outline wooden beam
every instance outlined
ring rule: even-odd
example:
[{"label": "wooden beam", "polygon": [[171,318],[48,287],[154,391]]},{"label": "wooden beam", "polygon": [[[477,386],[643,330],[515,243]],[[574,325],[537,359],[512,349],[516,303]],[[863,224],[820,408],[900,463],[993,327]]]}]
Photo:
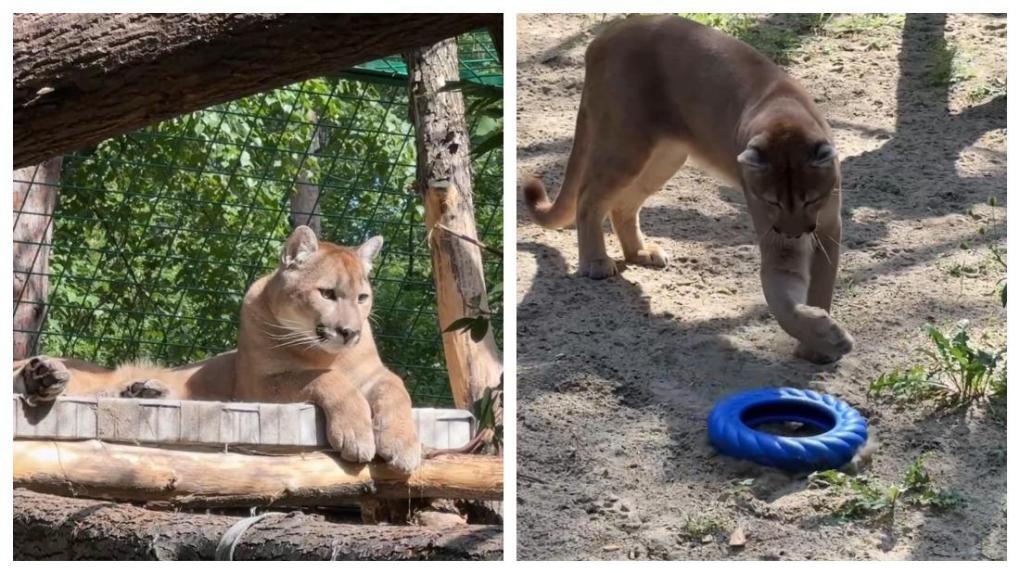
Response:
[{"label": "wooden beam", "polygon": [[14,15],[14,168],[24,167],[184,113],[303,80],[341,71],[363,63],[501,22],[500,14],[20,14]]},{"label": "wooden beam", "polygon": [[182,507],[268,507],[334,506],[365,498],[386,499],[435,498],[501,500],[503,493],[502,458],[490,456],[446,455],[424,461],[409,477],[381,464],[354,464],[342,461],[333,454],[322,452],[282,455],[261,455],[190,449],[153,448],[101,442],[96,440],[75,441],[14,440],[14,485],[38,492],[124,501],[159,501]]},{"label": "wooden beam", "polygon": [[[474,317],[488,312],[487,292],[474,214],[470,161],[470,136],[464,114],[464,100],[460,91],[440,91],[448,83],[460,80],[456,42],[447,40],[426,48],[411,50],[407,56],[412,121],[415,127],[417,151],[417,184],[423,195],[426,225],[429,233],[440,326],[443,330],[462,317]],[[444,352],[454,400],[458,408],[469,409],[482,395],[485,388],[499,385],[503,359],[490,329],[480,341],[475,342],[467,332],[443,332]]]},{"label": "wooden beam", "polygon": [[[198,513],[153,511],[129,505],[48,495],[15,489],[13,506],[13,558],[19,560],[57,559],[62,560],[209,560],[215,558],[217,546],[227,530],[242,518],[235,516]],[[240,537],[233,551],[233,560],[467,560],[502,560],[502,527],[488,525],[460,525],[441,527],[367,525],[329,522],[320,516],[293,512],[273,514],[250,526]]]}]

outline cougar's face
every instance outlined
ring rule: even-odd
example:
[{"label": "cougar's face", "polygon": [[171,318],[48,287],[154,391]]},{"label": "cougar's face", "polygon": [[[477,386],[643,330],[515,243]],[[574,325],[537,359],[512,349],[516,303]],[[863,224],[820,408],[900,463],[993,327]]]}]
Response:
[{"label": "cougar's face", "polygon": [[372,310],[373,297],[369,276],[372,262],[382,245],[382,238],[374,237],[359,247],[351,248],[325,243],[318,243],[310,229],[303,231],[299,227],[289,239],[282,256],[279,274],[281,289],[276,314],[281,326],[290,331],[298,333],[306,346],[335,354],[358,343]]},{"label": "cougar's face", "polygon": [[767,211],[772,231],[788,238],[797,238],[816,229],[819,211],[826,203],[838,183],[838,161],[835,150],[828,141],[798,141],[789,139],[772,139],[754,138],[738,159],[745,188]]}]

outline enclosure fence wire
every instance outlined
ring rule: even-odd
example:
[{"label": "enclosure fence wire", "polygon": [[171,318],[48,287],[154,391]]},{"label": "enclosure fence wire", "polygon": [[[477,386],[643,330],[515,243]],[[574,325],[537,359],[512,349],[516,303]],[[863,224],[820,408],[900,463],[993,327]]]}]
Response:
[{"label": "enclosure fence wire", "polygon": [[[405,64],[398,55],[328,77],[315,78],[178,117],[64,156],[50,242],[26,239],[15,243],[32,246],[34,259],[47,247],[51,252],[48,269],[28,264],[27,274],[47,276],[50,284],[40,330],[14,329],[34,337],[34,353],[82,359],[109,366],[142,358],[171,366],[194,362],[236,346],[240,306],[245,290],[256,278],[276,268],[281,247],[295,224],[309,223],[319,228],[320,239],[354,246],[374,235],[383,235],[386,244],[371,273],[375,292],[372,326],[383,361],[403,378],[417,406],[447,406],[452,404],[442,347],[422,203],[415,190],[415,141],[409,117]],[[487,245],[502,249],[502,149],[497,147],[473,158],[474,198],[479,239]],[[501,68],[488,34],[480,31],[458,38],[462,80],[501,87]],[[473,142],[500,128],[489,119],[469,113]],[[483,253],[486,279],[490,287],[502,282],[501,258]],[[29,184],[28,193],[47,185],[31,171],[14,181]],[[49,216],[28,210],[15,204],[15,228],[22,216]],[[310,207],[291,203],[296,192],[314,198]],[[494,316],[493,328],[499,342],[502,338],[501,321]],[[15,314],[21,304],[33,303],[14,292]]]}]

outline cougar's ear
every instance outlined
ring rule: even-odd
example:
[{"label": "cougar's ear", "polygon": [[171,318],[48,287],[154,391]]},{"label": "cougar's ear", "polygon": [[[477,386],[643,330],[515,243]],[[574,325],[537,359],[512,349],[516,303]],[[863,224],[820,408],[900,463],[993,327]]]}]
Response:
[{"label": "cougar's ear", "polygon": [[745,150],[737,156],[737,160],[741,165],[749,168],[758,170],[765,169],[768,165],[760,150],[766,145],[766,138],[764,134],[760,134],[751,138],[748,142]]},{"label": "cougar's ear", "polygon": [[822,142],[816,147],[814,156],[811,161],[812,165],[818,167],[823,167],[832,163],[837,158],[837,153],[834,147],[830,144],[826,142]]},{"label": "cougar's ear", "polygon": [[295,228],[285,243],[283,251],[281,255],[281,266],[285,268],[294,268],[299,266],[313,253],[318,249],[318,241],[313,230],[306,226],[302,225]]},{"label": "cougar's ear", "polygon": [[367,272],[371,271],[374,260],[380,252],[383,245],[383,238],[380,236],[373,236],[357,248],[357,252]]},{"label": "cougar's ear", "polygon": [[742,165],[749,168],[758,170],[765,169],[768,165],[757,148],[749,145],[744,151],[737,156],[737,161]]}]

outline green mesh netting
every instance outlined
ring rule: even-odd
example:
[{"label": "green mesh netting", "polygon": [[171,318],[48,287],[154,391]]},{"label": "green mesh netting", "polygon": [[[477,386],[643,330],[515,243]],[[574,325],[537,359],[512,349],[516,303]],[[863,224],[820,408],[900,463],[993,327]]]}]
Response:
[{"label": "green mesh netting", "polygon": [[[373,324],[383,361],[403,377],[417,405],[452,405],[444,361],[420,198],[410,190],[415,174],[415,149],[402,60],[398,56],[363,65],[347,73],[312,79],[178,117],[64,157],[58,206],[53,219],[49,298],[36,352],[83,359],[109,365],[142,357],[177,366],[235,347],[239,307],[246,288],[255,278],[276,268],[280,247],[292,228],[290,196],[300,182],[318,187],[322,239],[352,246],[378,233],[387,241],[373,272],[376,295]],[[476,218],[481,241],[502,248],[502,149],[493,149],[473,159]],[[463,79],[494,86],[502,85],[501,69],[488,34],[479,31],[459,38]],[[480,113],[468,118],[475,141],[499,126]],[[486,276],[490,286],[501,282],[501,260],[485,254]],[[493,326],[498,340],[502,340],[499,320]]]}]

